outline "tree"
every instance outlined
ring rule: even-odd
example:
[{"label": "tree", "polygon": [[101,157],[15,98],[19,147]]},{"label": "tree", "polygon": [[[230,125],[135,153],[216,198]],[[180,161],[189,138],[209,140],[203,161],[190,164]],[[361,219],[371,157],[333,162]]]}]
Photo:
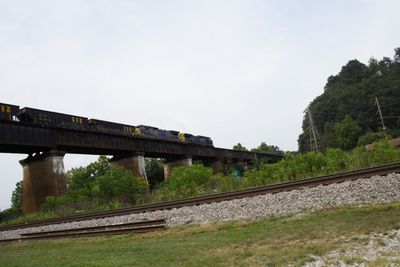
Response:
[{"label": "tree", "polygon": [[364,146],[370,144],[379,140],[382,140],[387,138],[387,136],[385,132],[367,132],[367,133],[359,137],[357,144],[357,146]]},{"label": "tree", "polygon": [[397,123],[397,128],[400,129],[400,116],[397,120],[396,125]]},{"label": "tree", "polygon": [[[356,60],[351,60],[345,65],[342,68],[338,74],[329,76],[323,92],[320,96],[317,97],[307,106],[312,112],[315,125],[319,132],[321,149],[325,150],[330,147],[338,147],[336,134],[332,127],[337,123],[340,123],[346,115],[350,116],[361,129],[361,135],[365,134],[370,131],[377,132],[380,127],[379,119],[376,113],[375,97],[378,97],[382,111],[385,117],[385,125],[387,129],[393,133],[397,133],[399,128],[397,125],[395,117],[400,115],[400,78],[400,48],[396,48],[394,59],[385,57],[378,61],[377,59],[371,58],[367,66]],[[302,132],[298,139],[299,151],[304,152],[309,151],[309,125],[307,117],[303,117]]]},{"label": "tree", "polygon": [[145,193],[147,189],[147,183],[141,177],[137,177],[133,176],[131,172],[119,166],[111,165],[105,173],[96,179],[96,183],[98,187],[98,194],[101,198],[105,198],[109,201],[113,200],[117,200],[124,204],[137,204],[138,202]]},{"label": "tree", "polygon": [[154,158],[145,158],[145,167],[148,181],[151,189],[156,187],[156,185],[164,180],[164,172],[162,160]]},{"label": "tree", "polygon": [[395,51],[394,59],[396,62],[400,62],[400,47],[394,49]]},{"label": "tree", "polygon": [[336,123],[334,127],[334,129],[336,137],[336,141],[340,149],[347,150],[354,148],[356,145],[359,137],[361,133],[361,129],[357,124],[350,116],[346,116],[340,123]]},{"label": "tree", "polygon": [[198,164],[194,165],[174,168],[170,177],[161,184],[160,191],[164,199],[175,199],[191,197],[201,194],[206,192],[207,184],[213,176],[211,168]]},{"label": "tree", "polygon": [[12,205],[11,204],[12,209],[22,211],[23,199],[23,181],[20,181],[16,183],[16,187],[12,193],[11,201]]},{"label": "tree", "polygon": [[92,188],[93,184],[98,177],[103,175],[110,169],[111,165],[106,156],[100,156],[97,161],[92,163],[85,167],[74,168],[67,173],[67,178],[69,186],[69,191],[75,191],[79,192],[84,195],[92,196]]},{"label": "tree", "polygon": [[239,143],[238,144],[233,146],[233,150],[244,151],[249,151]]},{"label": "tree", "polygon": [[256,148],[251,149],[252,152],[278,152],[280,151],[278,146],[268,145],[264,142],[263,142]]}]

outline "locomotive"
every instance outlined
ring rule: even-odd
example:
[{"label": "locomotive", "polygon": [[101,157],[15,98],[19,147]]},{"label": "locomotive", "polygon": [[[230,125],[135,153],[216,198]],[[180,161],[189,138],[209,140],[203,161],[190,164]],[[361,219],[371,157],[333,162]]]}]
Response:
[{"label": "locomotive", "polygon": [[0,103],[0,120],[11,121],[18,121],[27,124],[38,125],[43,127],[71,129],[76,130],[87,131],[111,134],[126,136],[138,136],[146,138],[151,138],[174,141],[185,143],[197,144],[207,146],[213,146],[213,142],[210,137],[197,135],[197,136],[172,130],[166,130],[151,126],[143,125],[135,126],[88,118],[84,117],[54,112],[26,107],[21,109],[19,106],[2,103]]}]

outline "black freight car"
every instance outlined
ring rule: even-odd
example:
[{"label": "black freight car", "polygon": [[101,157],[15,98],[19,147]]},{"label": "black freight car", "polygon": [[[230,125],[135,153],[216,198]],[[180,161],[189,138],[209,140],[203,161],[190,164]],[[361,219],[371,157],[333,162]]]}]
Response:
[{"label": "black freight car", "polygon": [[84,117],[72,115],[53,112],[26,107],[22,109],[17,113],[17,118],[22,122],[32,124],[39,125],[43,127],[58,127],[70,129],[76,129],[83,130],[87,129],[88,125],[88,119]]},{"label": "black freight car", "polygon": [[4,103],[0,103],[0,120],[6,120],[8,121],[13,120],[13,116],[15,116],[19,110],[19,106]]},{"label": "black freight car", "polygon": [[90,129],[94,130],[94,131],[107,133],[118,134],[126,135],[131,136],[135,134],[135,126],[128,125],[110,122],[101,120],[93,119],[89,119],[88,122]]}]

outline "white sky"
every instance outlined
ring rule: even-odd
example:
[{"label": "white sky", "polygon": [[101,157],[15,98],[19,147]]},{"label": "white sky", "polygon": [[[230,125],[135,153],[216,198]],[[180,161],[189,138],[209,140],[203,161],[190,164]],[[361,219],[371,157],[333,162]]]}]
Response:
[{"label": "white sky", "polygon": [[[136,125],[144,124],[209,136],[213,139],[215,146],[229,148],[238,142],[249,148],[256,147],[263,141],[286,150],[296,150],[304,110],[315,97],[321,94],[328,76],[339,72],[342,65],[355,58],[366,63],[371,56],[379,59],[385,56],[393,57],[393,48],[400,46],[399,19],[400,0],[288,1],[198,1],[146,1],[112,0],[38,1],[0,0],[0,102],[9,103]],[[0,154],[1,185],[0,192],[0,209],[9,208],[12,189],[22,176],[22,169],[18,163],[25,155]],[[66,168],[83,165],[95,160],[94,156],[67,155],[65,159]]]}]

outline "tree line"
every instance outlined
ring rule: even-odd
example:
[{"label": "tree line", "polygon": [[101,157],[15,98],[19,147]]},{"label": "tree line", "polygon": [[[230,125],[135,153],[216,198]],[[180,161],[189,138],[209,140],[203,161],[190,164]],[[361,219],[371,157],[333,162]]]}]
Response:
[{"label": "tree line", "polygon": [[[312,101],[306,109],[312,113],[315,126],[319,133],[319,143],[323,151],[329,148],[340,148],[346,150],[380,139],[384,136],[398,136],[400,127],[400,73],[400,48],[396,48],[394,58],[385,57],[381,60],[371,58],[367,65],[362,63],[355,59],[343,66],[338,74],[328,77],[323,93]],[[302,132],[298,139],[299,152],[310,151],[310,122],[306,113],[302,125]],[[376,97],[379,101],[386,130],[384,133],[379,114],[377,112]]]}]

